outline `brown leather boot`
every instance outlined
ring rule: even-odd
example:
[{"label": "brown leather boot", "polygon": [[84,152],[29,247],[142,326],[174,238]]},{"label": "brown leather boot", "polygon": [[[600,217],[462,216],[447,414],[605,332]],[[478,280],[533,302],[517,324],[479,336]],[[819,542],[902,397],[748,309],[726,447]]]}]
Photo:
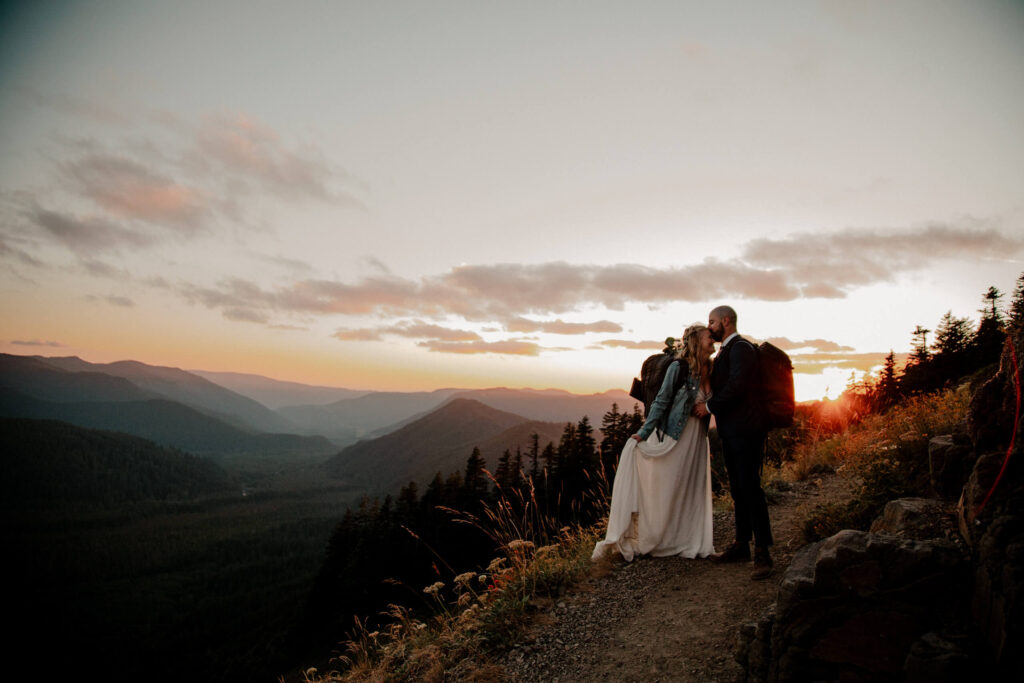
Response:
[{"label": "brown leather boot", "polygon": [[773,572],[773,563],[767,547],[763,548],[755,548],[754,559],[754,569],[751,575],[751,580],[762,580],[771,576]]},{"label": "brown leather boot", "polygon": [[747,561],[750,559],[750,554],[749,543],[741,543],[737,541],[731,544],[723,551],[709,556],[712,561],[719,563],[723,563]]}]

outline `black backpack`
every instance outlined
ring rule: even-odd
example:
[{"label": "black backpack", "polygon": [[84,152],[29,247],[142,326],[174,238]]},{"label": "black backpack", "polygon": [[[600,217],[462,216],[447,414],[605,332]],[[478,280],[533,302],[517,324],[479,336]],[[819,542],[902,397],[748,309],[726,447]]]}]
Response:
[{"label": "black backpack", "polygon": [[766,429],[790,427],[793,423],[795,410],[795,400],[792,362],[786,353],[769,342],[764,342],[757,346],[759,367],[762,414]]},{"label": "black backpack", "polygon": [[[652,402],[657,396],[668,368],[676,358],[674,348],[674,338],[666,338],[666,348],[663,352],[649,356],[643,363],[639,378],[634,377],[629,395],[644,404],[644,418],[648,415]],[[682,366],[675,381],[674,392],[678,391],[687,375]]]}]

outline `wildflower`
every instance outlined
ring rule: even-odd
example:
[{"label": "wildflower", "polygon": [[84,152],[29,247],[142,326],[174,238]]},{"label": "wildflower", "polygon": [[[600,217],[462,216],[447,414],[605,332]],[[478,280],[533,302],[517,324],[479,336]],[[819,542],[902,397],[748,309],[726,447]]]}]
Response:
[{"label": "wildflower", "polygon": [[436,597],[438,593],[444,586],[444,582],[436,582],[433,584],[423,589],[423,592]]},{"label": "wildflower", "polygon": [[464,606],[469,603],[473,596],[469,592],[465,592],[458,597],[457,604],[460,606]]},{"label": "wildflower", "polygon": [[508,550],[513,552],[517,552],[521,550],[526,550],[531,549],[535,546],[532,542],[525,540],[519,539],[515,539],[507,545]]},{"label": "wildflower", "polygon": [[466,585],[475,577],[475,572],[466,572],[456,576],[454,579],[455,584],[460,585]]},{"label": "wildflower", "polygon": [[536,554],[538,557],[542,557],[551,554],[553,555],[558,553],[560,546],[556,544],[549,545],[543,546],[537,549]]},{"label": "wildflower", "polygon": [[482,585],[486,585],[488,578],[486,574],[480,574],[478,577],[478,582]]},{"label": "wildflower", "polygon": [[492,560],[488,566],[488,571],[492,573],[498,571],[505,562],[507,558],[501,557]]}]

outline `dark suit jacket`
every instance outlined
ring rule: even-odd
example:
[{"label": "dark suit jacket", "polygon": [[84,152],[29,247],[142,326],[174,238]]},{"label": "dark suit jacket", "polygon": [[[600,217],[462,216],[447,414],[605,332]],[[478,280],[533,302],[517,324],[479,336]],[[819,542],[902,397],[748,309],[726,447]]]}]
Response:
[{"label": "dark suit jacket", "polygon": [[715,417],[719,433],[724,437],[741,434],[756,434],[764,431],[758,402],[760,393],[759,380],[758,352],[752,343],[738,335],[725,346],[721,348],[714,362],[710,379],[712,395],[708,402],[708,408]]}]

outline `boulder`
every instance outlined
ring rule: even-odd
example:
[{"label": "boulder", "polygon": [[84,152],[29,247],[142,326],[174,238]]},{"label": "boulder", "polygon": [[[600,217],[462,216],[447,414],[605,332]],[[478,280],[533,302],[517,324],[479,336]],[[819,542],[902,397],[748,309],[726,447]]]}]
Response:
[{"label": "boulder", "polygon": [[935,630],[966,610],[959,598],[967,593],[967,559],[954,544],[944,539],[921,541],[889,535],[845,530],[823,541],[807,546],[796,553],[781,582],[771,629],[772,662],[767,679],[771,681],[810,680],[900,680],[912,645],[927,632]]},{"label": "boulder", "polygon": [[1020,657],[1024,649],[1024,487],[1019,483],[1023,467],[1017,462],[1008,473],[1003,483],[1008,479],[1016,484],[1003,493],[994,504],[990,502],[992,518],[977,541],[972,610],[974,621],[986,642],[999,675],[1007,680],[1024,680],[1024,660]]},{"label": "boulder", "polygon": [[751,622],[741,626],[736,659],[745,673],[741,683],[765,683],[768,679],[771,661],[771,636],[775,614],[775,607],[774,603],[766,608],[757,622]]},{"label": "boulder", "polygon": [[[956,508],[957,518],[960,535],[969,545],[974,546],[984,530],[983,520],[978,517],[987,514],[980,507],[995,483],[1004,461],[1006,454],[997,452],[983,455],[978,458],[963,490]],[[990,509],[987,516],[991,517]]]},{"label": "boulder", "polygon": [[971,664],[969,637],[962,635],[951,636],[929,631],[912,645],[904,667],[907,683],[958,683],[976,678],[976,667]]},{"label": "boulder", "polygon": [[922,498],[903,498],[888,502],[881,515],[871,524],[870,532],[885,534],[918,540],[925,540],[952,537],[953,527],[947,505],[941,501]]},{"label": "boulder", "polygon": [[[1016,410],[1016,394],[1019,369],[1009,348],[1004,347],[998,372],[982,385],[973,395],[968,409],[966,421],[967,431],[976,452],[982,452],[991,450],[1006,449],[1012,435]],[[1024,335],[1018,335],[1015,344],[1017,362],[1024,362]]]},{"label": "boulder", "polygon": [[929,441],[928,450],[930,483],[936,494],[944,498],[956,499],[960,494],[965,481],[974,464],[972,456],[973,451],[969,444],[958,443],[958,439],[951,434],[932,437]]}]

